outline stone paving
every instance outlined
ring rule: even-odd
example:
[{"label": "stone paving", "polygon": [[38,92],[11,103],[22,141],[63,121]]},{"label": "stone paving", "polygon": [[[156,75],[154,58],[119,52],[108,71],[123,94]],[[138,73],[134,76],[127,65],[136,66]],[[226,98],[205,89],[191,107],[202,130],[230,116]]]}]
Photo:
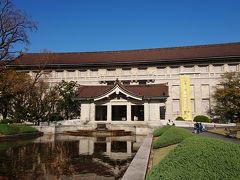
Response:
[{"label": "stone paving", "polygon": [[144,180],[147,170],[148,166],[149,156],[151,151],[152,139],[152,134],[149,134],[145,139],[142,144],[134,158],[129,166],[127,170],[122,178],[122,180]]}]

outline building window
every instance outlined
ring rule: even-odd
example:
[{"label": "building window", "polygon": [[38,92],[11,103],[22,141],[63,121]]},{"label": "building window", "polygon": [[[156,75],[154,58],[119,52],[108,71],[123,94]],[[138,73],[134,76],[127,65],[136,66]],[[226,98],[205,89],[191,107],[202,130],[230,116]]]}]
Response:
[{"label": "building window", "polygon": [[201,73],[210,71],[209,70],[208,65],[199,65],[199,72]]},{"label": "building window", "polygon": [[232,71],[233,72],[237,71],[237,65],[235,64],[229,64],[228,67],[229,71]]},{"label": "building window", "polygon": [[190,92],[191,98],[194,98],[195,96],[194,91],[195,93],[195,90],[194,85],[190,85]]},{"label": "building window", "polygon": [[106,121],[107,119],[107,106],[105,105],[99,105],[95,106],[95,120],[98,121]]},{"label": "building window", "polygon": [[213,69],[215,73],[220,72],[224,71],[223,70],[223,66],[221,65],[213,65]]},{"label": "building window", "polygon": [[172,102],[173,108],[173,113],[175,114],[179,114],[180,110],[180,100],[178,99],[173,99],[173,104]]},{"label": "building window", "polygon": [[112,121],[126,121],[127,119],[127,109],[126,105],[113,105],[112,108]]},{"label": "building window", "polygon": [[142,105],[132,105],[131,108],[131,120],[134,121],[144,121],[144,106]]},{"label": "building window", "polygon": [[166,107],[164,106],[160,106],[160,119],[163,120],[165,119],[166,109]]},{"label": "building window", "polygon": [[193,72],[194,70],[194,66],[184,66],[184,70],[182,71],[187,72]]},{"label": "building window", "polygon": [[147,80],[138,80],[139,84],[139,85],[143,85],[146,84]]},{"label": "building window", "polygon": [[210,104],[210,100],[208,99],[202,99],[202,112],[204,113],[208,113],[209,112]]},{"label": "building window", "polygon": [[179,67],[178,67],[172,66],[174,67],[170,67],[170,70],[171,74],[178,74],[179,72]]},{"label": "building window", "polygon": [[173,85],[172,88],[172,98],[175,99],[179,99],[180,97],[180,86],[178,85]]},{"label": "building window", "polygon": [[107,85],[114,85],[115,81],[106,81]]},{"label": "building window", "polygon": [[94,153],[99,153],[106,152],[106,143],[100,142],[95,142],[94,145]]},{"label": "building window", "polygon": [[193,99],[191,99],[192,111],[194,114],[195,110],[195,100]]},{"label": "building window", "polygon": [[125,153],[127,152],[127,142],[125,141],[112,141],[111,144],[111,152],[115,152],[116,153],[120,152]]},{"label": "building window", "polygon": [[206,99],[210,97],[210,92],[209,85],[207,84],[202,84],[201,86],[201,90],[202,98]]}]

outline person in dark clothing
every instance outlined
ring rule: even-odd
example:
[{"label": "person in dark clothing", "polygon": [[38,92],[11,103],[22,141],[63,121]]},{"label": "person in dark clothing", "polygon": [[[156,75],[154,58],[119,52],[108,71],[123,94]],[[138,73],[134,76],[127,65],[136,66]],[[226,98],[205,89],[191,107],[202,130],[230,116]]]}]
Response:
[{"label": "person in dark clothing", "polygon": [[201,132],[200,131],[200,127],[198,121],[196,124],[197,133]]},{"label": "person in dark clothing", "polygon": [[202,133],[203,132],[203,128],[202,123],[199,123],[199,132]]},{"label": "person in dark clothing", "polygon": [[194,124],[194,132],[196,135],[197,131],[197,127],[195,122]]}]

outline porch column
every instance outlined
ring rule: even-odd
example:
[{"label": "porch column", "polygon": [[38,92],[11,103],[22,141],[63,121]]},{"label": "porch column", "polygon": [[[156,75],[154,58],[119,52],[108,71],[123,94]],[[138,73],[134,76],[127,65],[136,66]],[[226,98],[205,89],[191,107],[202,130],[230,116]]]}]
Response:
[{"label": "porch column", "polygon": [[106,143],[106,154],[109,155],[111,154],[111,142],[112,141]]},{"label": "porch column", "polygon": [[95,105],[92,101],[89,105],[89,115],[90,121],[94,121],[95,119]]},{"label": "porch column", "polygon": [[144,121],[149,121],[150,119],[150,106],[149,102],[144,102]]},{"label": "porch column", "polygon": [[110,103],[108,104],[107,105],[107,122],[111,122],[112,120],[112,116],[111,118],[112,112],[112,108]]},{"label": "porch column", "polygon": [[127,102],[127,121],[130,122],[131,120],[131,106],[130,102]]},{"label": "porch column", "polygon": [[132,142],[131,141],[127,141],[127,154],[131,154],[132,152]]}]

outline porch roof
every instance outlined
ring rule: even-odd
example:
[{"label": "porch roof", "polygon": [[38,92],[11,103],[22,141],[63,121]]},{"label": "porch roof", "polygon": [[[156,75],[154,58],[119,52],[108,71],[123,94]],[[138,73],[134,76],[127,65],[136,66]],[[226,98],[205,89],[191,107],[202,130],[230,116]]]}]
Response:
[{"label": "porch roof", "polygon": [[98,99],[112,93],[116,88],[117,87],[124,92],[130,96],[133,96],[142,99],[160,99],[169,97],[168,92],[168,86],[165,84],[137,85],[125,85],[121,84],[121,82],[117,80],[114,85],[109,85],[89,86],[80,86],[78,90],[78,93],[76,99],[83,100],[87,100],[94,99],[98,98]]}]

